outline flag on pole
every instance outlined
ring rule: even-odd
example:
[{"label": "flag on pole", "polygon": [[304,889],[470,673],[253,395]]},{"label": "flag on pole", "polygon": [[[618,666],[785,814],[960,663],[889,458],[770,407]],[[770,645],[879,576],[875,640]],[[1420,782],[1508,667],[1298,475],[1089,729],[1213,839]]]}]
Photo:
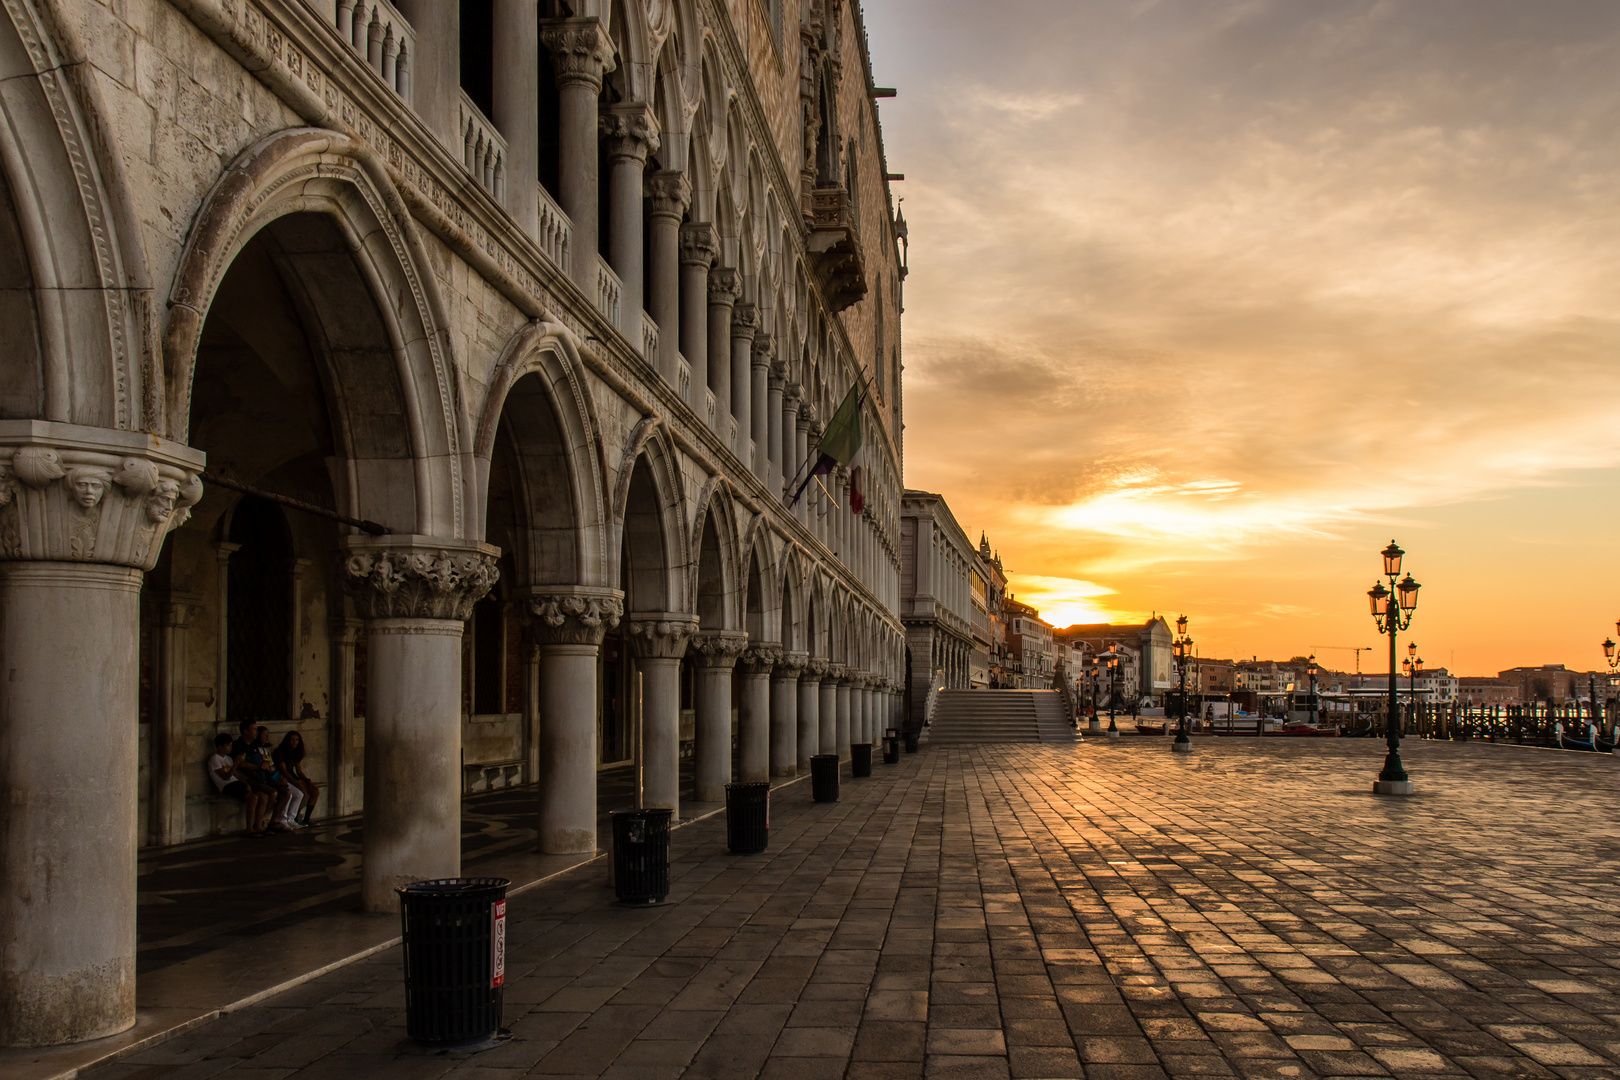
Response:
[{"label": "flag on pole", "polygon": [[863,441],[861,411],[865,396],[860,385],[852,385],[845,398],[833,416],[817,445],[815,465],[796,490],[788,505],[795,505],[810,480],[819,475],[830,474],[834,466],[847,466],[859,451]]}]

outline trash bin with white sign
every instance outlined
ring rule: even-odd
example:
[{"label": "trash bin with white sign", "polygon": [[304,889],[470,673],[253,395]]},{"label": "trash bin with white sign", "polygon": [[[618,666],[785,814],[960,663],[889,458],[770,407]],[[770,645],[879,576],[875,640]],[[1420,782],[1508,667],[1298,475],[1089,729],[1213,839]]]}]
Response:
[{"label": "trash bin with white sign", "polygon": [[403,943],[407,1035],[424,1048],[447,1052],[466,1053],[490,1048],[511,1037],[501,1027],[505,973],[505,892],[511,881],[502,877],[467,877],[420,881],[399,887]]}]

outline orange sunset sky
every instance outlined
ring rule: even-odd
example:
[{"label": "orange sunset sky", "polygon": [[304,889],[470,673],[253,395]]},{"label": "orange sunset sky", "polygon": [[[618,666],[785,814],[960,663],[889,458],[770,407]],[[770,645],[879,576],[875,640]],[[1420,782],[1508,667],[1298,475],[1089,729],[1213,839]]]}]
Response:
[{"label": "orange sunset sky", "polygon": [[[910,229],[911,273],[906,285],[906,485],[942,492],[974,542],[985,529],[1011,572],[1013,590],[1055,624],[1187,613],[1202,656],[1283,658],[1313,650],[1329,665],[1351,670],[1353,654],[1324,646],[1381,646],[1365,604],[1384,543],[1396,537],[1423,589],[1411,636],[1427,663],[1477,675],[1520,664],[1602,665],[1599,643],[1620,617],[1614,543],[1620,450],[1620,8],[1610,0],[1003,0],[889,0],[866,8],[876,83],[900,88],[881,108],[889,163]],[[1362,669],[1386,670],[1376,647]]]}]

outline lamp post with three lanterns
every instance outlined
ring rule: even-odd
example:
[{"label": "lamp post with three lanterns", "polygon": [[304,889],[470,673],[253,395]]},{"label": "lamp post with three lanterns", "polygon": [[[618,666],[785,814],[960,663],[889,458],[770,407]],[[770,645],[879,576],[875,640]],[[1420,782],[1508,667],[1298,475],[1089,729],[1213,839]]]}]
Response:
[{"label": "lamp post with three lanterns", "polygon": [[1180,686],[1180,715],[1177,734],[1172,745],[1172,752],[1191,753],[1190,730],[1190,720],[1187,699],[1187,667],[1190,661],[1193,642],[1187,633],[1188,621],[1187,616],[1181,615],[1176,622],[1177,635],[1173,642],[1173,652],[1179,668]]},{"label": "lamp post with three lanterns", "polygon": [[1388,711],[1386,733],[1388,751],[1383,768],[1373,786],[1374,793],[1406,795],[1415,793],[1415,785],[1410,779],[1400,758],[1401,724],[1398,697],[1398,659],[1397,634],[1409,628],[1414,613],[1420,586],[1408,573],[1397,582],[1404,553],[1393,541],[1382,553],[1384,575],[1388,578],[1388,587],[1380,580],[1368,593],[1372,615],[1379,632],[1389,636]]}]

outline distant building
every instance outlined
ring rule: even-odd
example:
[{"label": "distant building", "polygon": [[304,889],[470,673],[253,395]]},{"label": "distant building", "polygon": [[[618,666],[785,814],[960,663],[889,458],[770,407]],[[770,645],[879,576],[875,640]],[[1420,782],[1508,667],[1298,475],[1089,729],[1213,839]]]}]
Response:
[{"label": "distant building", "polygon": [[971,579],[977,554],[940,494],[906,489],[901,498],[900,531],[901,562],[900,615],[906,634],[911,715],[905,721],[910,730],[921,730],[929,688],[936,684],[952,690],[969,687],[976,610]]},{"label": "distant building", "polygon": [[1499,671],[1498,680],[1516,685],[1519,689],[1520,703],[1537,702],[1564,704],[1586,695],[1585,674],[1569,670],[1563,664],[1546,664],[1538,666],[1523,666]]},{"label": "distant building", "polygon": [[1146,697],[1159,697],[1179,686],[1173,651],[1173,635],[1165,618],[1156,614],[1143,624],[1076,624],[1054,632],[1056,638],[1069,644],[1083,644],[1091,657],[1112,649],[1130,652],[1130,685],[1134,694]]},{"label": "distant building", "polygon": [[970,685],[978,687],[1003,687],[1007,657],[1003,609],[1006,596],[1007,579],[998,553],[992,553],[987,536],[981,533],[981,543],[971,571],[972,598],[974,606],[973,650],[970,662]]},{"label": "distant building", "polygon": [[1457,699],[1460,704],[1467,706],[1500,706],[1522,704],[1520,683],[1495,677],[1463,677],[1458,679],[1459,686]]},{"label": "distant building", "polygon": [[1038,610],[1007,595],[1004,605],[1008,651],[1014,666],[1014,671],[1007,684],[1013,688],[1034,689],[1050,688],[1056,664],[1052,626],[1040,618]]}]

